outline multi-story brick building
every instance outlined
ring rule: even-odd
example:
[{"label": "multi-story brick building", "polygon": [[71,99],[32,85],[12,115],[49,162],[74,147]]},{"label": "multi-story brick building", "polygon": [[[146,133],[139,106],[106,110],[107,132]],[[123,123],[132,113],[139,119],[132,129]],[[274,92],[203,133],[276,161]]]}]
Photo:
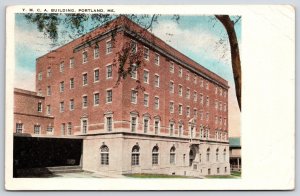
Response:
[{"label": "multi-story brick building", "polygon": [[[83,138],[83,147],[82,166],[84,170],[96,171],[102,173],[160,173],[186,175],[229,174],[228,122],[228,82],[195,62],[168,45],[164,42],[125,17],[122,16],[99,28],[37,59],[36,64],[36,85],[37,95],[33,96],[40,100],[38,107],[43,114],[45,119],[51,119],[51,125],[40,126],[40,132],[34,132],[25,128],[22,133],[48,135],[58,137],[77,136]],[[118,83],[120,70],[116,60],[129,42],[131,47],[131,53],[142,53],[140,58],[141,64],[137,69],[131,69],[130,74]],[[137,65],[131,65],[126,61],[125,66],[133,68]],[[37,123],[40,119],[31,119]],[[21,132],[16,126],[16,131]]]}]

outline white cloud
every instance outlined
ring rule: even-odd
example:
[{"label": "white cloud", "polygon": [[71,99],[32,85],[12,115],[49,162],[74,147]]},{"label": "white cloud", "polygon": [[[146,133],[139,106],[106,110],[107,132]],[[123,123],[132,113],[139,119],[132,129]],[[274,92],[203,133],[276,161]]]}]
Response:
[{"label": "white cloud", "polygon": [[16,45],[21,45],[30,46],[30,48],[38,54],[41,55],[46,54],[51,48],[51,40],[45,37],[43,33],[38,31],[37,29],[32,29],[31,31],[23,29],[19,28],[21,27],[16,26],[15,31],[15,41]]},{"label": "white cloud", "polygon": [[217,60],[223,62],[224,64],[228,64],[228,57],[230,57],[230,51],[228,39],[225,39],[223,44],[218,44],[222,35],[219,37],[215,35],[200,28],[184,29],[180,28],[180,25],[173,21],[163,21],[158,23],[158,25],[153,29],[153,33],[160,38],[175,48],[181,50],[186,49],[184,51],[189,50],[196,54],[198,54],[206,58],[211,59]]},{"label": "white cloud", "polygon": [[28,90],[35,91],[35,72],[34,72],[20,68],[16,69],[15,68],[15,73],[14,86],[15,88],[19,88]]}]

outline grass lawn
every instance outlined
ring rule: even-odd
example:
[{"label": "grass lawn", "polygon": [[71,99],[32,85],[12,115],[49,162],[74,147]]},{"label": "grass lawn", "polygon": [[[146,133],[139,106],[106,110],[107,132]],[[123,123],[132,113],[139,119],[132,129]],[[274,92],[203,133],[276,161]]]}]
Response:
[{"label": "grass lawn", "polygon": [[241,176],[241,172],[237,171],[233,171],[232,173],[231,171],[231,175],[208,175],[204,177],[209,178],[222,178],[220,179],[224,178],[222,179],[227,178],[232,178],[230,179],[235,178],[240,178]]},{"label": "grass lawn", "polygon": [[134,178],[194,178],[192,177],[185,176],[173,175],[157,174],[150,174],[143,173],[139,174],[126,174],[123,176]]}]

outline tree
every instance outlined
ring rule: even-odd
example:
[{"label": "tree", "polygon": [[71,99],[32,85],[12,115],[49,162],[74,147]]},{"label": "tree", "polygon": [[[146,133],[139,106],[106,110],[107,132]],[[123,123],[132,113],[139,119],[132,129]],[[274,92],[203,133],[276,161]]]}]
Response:
[{"label": "tree", "polygon": [[[57,43],[58,37],[61,36],[65,36],[70,39],[74,39],[82,35],[87,32],[86,23],[91,24],[92,28],[96,28],[101,25],[105,24],[119,15],[103,14],[63,14],[52,14],[44,13],[42,14],[25,14],[26,20],[31,23],[36,24],[39,31],[44,33],[44,35],[52,40],[54,44]],[[240,18],[240,16],[236,21],[232,21],[228,15],[215,15],[216,18],[222,23],[226,30],[230,45],[231,59],[237,99],[240,110],[241,110],[241,66],[238,42],[234,26]],[[114,61],[113,65],[118,67],[118,75],[117,86],[121,81],[121,80],[126,78],[128,74],[132,74],[133,68],[139,70],[139,67],[143,66],[143,62],[142,53],[140,52],[135,53],[131,51],[132,47],[131,43],[125,43],[121,51],[118,52]],[[134,21],[144,28],[143,30],[136,33],[142,36],[148,31],[152,29],[154,23],[157,23],[160,15],[140,15],[130,14],[132,15],[124,15]],[[60,35],[58,28],[60,24],[64,25],[66,29],[72,30],[70,31],[62,31]],[[172,20],[179,21],[181,17],[178,15],[173,15]],[[137,80],[137,88],[143,89],[139,80]],[[128,63],[130,65],[134,63],[136,67],[129,66],[125,67]]]}]

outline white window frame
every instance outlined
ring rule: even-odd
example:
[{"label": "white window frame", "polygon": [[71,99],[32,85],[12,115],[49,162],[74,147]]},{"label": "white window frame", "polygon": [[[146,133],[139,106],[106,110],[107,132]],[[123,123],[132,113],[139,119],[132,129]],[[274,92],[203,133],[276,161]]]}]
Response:
[{"label": "white window frame", "polygon": [[[155,96],[154,101],[154,108],[157,110],[159,110],[160,103],[159,102],[159,97],[157,96]],[[156,100],[158,100],[157,104],[156,105]]]},{"label": "white window frame", "polygon": [[[86,118],[81,118],[80,132],[83,134],[87,134],[89,129],[88,118],[84,117]],[[86,130],[84,130],[84,123],[82,122],[86,121]]]},{"label": "white window frame", "polygon": [[[147,84],[149,84],[149,70],[144,69],[143,76],[143,82]],[[146,74],[147,78],[146,76],[147,80],[145,82],[145,72]]]},{"label": "white window frame", "polygon": [[174,89],[175,89],[174,85],[174,81],[171,80],[169,84],[169,91],[170,93],[174,93]]},{"label": "white window frame", "polygon": [[[88,96],[86,94],[82,96],[82,108],[87,108],[88,106]],[[86,97],[86,101],[85,99]]]},{"label": "white window frame", "polygon": [[75,105],[74,99],[70,99],[69,102],[69,110],[72,111],[73,111],[75,107],[74,103]]},{"label": "white window frame", "polygon": [[93,51],[94,53],[94,59],[98,59],[100,56],[100,49],[98,45],[96,45]]},{"label": "white window frame", "polygon": [[160,64],[160,55],[157,53],[155,53],[154,61],[155,65],[159,66]]},{"label": "white window frame", "polygon": [[170,73],[174,74],[175,70],[174,72],[175,68],[174,63],[172,62],[170,62],[170,63],[169,67],[170,65],[169,69]]},{"label": "white window frame", "polygon": [[38,75],[38,80],[41,81],[42,81],[42,72],[39,72]]},{"label": "white window frame", "polygon": [[75,62],[75,58],[73,57],[72,56],[69,60],[69,66],[70,68],[74,68]]},{"label": "white window frame", "polygon": [[70,86],[69,87],[70,89],[74,89],[75,85],[75,79],[74,78],[70,78],[69,83],[70,81]]},{"label": "white window frame", "polygon": [[[146,107],[149,107],[149,94],[148,93],[144,93],[143,105]],[[144,98],[148,97],[147,98],[147,99]],[[146,105],[145,103],[146,100]],[[146,96],[145,97],[145,95],[146,95]]]},{"label": "white window frame", "polygon": [[[88,62],[88,52],[86,50],[82,52],[82,64],[84,64]],[[86,57],[85,55],[86,53]]]},{"label": "white window frame", "polygon": [[64,101],[61,101],[59,106],[61,106],[59,108],[61,113],[64,112]]},{"label": "white window frame", "polygon": [[[138,123],[139,125],[138,120],[138,115],[132,114],[130,116],[130,132],[135,133],[139,132],[138,131]],[[135,118],[135,120],[136,120],[134,125],[135,125],[134,129],[135,128],[133,131],[133,118]]]},{"label": "white window frame", "polygon": [[183,113],[183,106],[184,105],[180,104],[179,103],[178,110],[179,115],[182,115]]},{"label": "white window frame", "polygon": [[130,66],[131,68],[130,77],[133,79],[137,80],[138,77],[137,66],[136,64],[131,64]]},{"label": "white window frame", "polygon": [[[149,59],[150,56],[150,52],[149,48],[144,46],[144,52],[143,50],[144,54],[144,58],[145,60],[149,61],[150,57]],[[147,53],[145,53],[145,50],[147,50]]]},{"label": "white window frame", "polygon": [[138,98],[138,94],[137,90],[133,89],[131,89],[131,100],[130,100],[132,104],[137,104]]},{"label": "white window frame", "polygon": [[159,88],[160,84],[160,76],[157,74],[155,74],[155,80],[154,78],[155,87]]},{"label": "white window frame", "polygon": [[[104,119],[105,125],[104,123],[104,128],[106,132],[112,132],[114,128],[113,115],[112,113],[108,113],[110,114],[106,114],[104,115]],[[111,120],[111,127],[110,128],[112,129],[109,129],[108,122],[108,118],[112,119]]]},{"label": "white window frame", "polygon": [[[107,66],[106,64],[106,79],[112,79],[113,77],[113,71],[112,64],[108,64]],[[109,72],[109,68],[109,66],[111,71]],[[109,73],[110,73],[110,77],[109,74]]]},{"label": "white window frame", "polygon": [[[99,68],[95,68],[93,74],[94,72],[94,83],[101,81],[100,80],[100,72]],[[98,79],[96,78],[96,74],[98,71]]]},{"label": "white window frame", "polygon": [[[110,89],[106,89],[106,103],[112,103],[113,99],[113,92],[111,88]],[[111,96],[111,100],[109,100],[110,97],[108,96],[108,92],[111,91]]]},{"label": "white window frame", "polygon": [[175,109],[174,102],[175,101],[170,101],[169,104],[169,111],[170,113],[174,113],[174,109],[175,111],[174,107]]},{"label": "white window frame", "polygon": [[[93,94],[94,106],[99,106],[100,102],[100,93],[98,92],[94,92]],[[96,95],[98,95],[98,99],[96,99]],[[98,103],[95,102],[98,101]]]},{"label": "white window frame", "polygon": [[61,93],[64,92],[64,81],[61,81],[60,84],[60,91]]},{"label": "white window frame", "polygon": [[106,55],[109,54],[111,54],[113,49],[112,44],[112,40],[110,39],[106,41]]},{"label": "white window frame", "polygon": [[[82,84],[83,86],[87,86],[88,85],[88,73],[87,72],[82,73]],[[85,78],[86,75],[86,78]],[[85,80],[85,79],[87,79]]]},{"label": "white window frame", "polygon": [[[154,134],[156,135],[160,134],[160,119],[158,118],[154,118],[154,126],[153,124],[154,130]],[[156,130],[156,122],[158,122],[157,133]]]}]

